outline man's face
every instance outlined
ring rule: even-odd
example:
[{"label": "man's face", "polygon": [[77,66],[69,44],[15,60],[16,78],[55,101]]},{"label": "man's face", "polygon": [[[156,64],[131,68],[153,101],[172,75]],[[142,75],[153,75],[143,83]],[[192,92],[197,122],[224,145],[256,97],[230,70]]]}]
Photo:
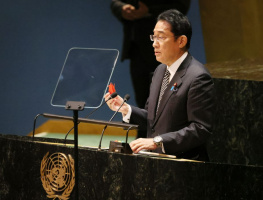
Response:
[{"label": "man's face", "polygon": [[164,21],[160,20],[162,21],[158,21],[155,27],[153,32],[155,37],[159,38],[159,42],[158,39],[154,39],[153,45],[156,58],[156,60],[160,62],[169,66],[173,63],[182,55],[182,51],[179,47],[179,42],[174,35],[171,31],[171,26],[168,22]]}]

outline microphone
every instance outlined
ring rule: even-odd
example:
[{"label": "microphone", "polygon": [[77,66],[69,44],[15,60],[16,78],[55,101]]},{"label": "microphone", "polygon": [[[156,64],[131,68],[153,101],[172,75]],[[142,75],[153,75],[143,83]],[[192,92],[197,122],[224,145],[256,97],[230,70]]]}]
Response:
[{"label": "microphone", "polygon": [[[115,92],[111,94],[109,98],[105,101],[98,107],[95,109],[84,118],[87,118],[91,115],[97,110],[105,104],[110,100],[116,97],[117,96],[117,92]],[[65,142],[66,144],[66,140],[68,135],[74,128],[74,125],[67,133],[65,137]],[[79,121],[78,124],[80,123]]]},{"label": "microphone", "polygon": [[[130,99],[130,95],[128,94],[127,93],[124,97],[122,104],[120,106],[115,112],[109,121],[110,123],[112,120],[118,112],[125,102],[126,102]],[[98,150],[102,149],[101,148],[102,139],[105,131],[108,126],[109,125],[105,125],[105,126],[101,134],[100,142],[99,143]]]}]

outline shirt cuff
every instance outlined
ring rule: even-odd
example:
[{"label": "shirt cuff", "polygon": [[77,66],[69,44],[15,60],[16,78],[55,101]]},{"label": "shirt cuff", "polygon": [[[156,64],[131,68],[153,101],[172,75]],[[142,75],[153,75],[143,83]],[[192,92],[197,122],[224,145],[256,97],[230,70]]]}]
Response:
[{"label": "shirt cuff", "polygon": [[163,143],[161,144],[162,152],[165,153],[165,151]]},{"label": "shirt cuff", "polygon": [[125,115],[121,115],[123,116],[123,121],[127,123],[131,122],[130,121],[131,114],[132,110],[130,105],[128,105],[128,113],[124,116]]}]

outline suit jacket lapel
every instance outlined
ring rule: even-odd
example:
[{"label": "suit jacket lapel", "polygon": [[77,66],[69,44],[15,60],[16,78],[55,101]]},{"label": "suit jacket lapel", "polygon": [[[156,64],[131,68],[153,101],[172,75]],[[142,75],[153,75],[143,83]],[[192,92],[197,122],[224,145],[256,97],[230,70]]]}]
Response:
[{"label": "suit jacket lapel", "polygon": [[[188,52],[188,55],[185,60],[184,60],[180,66],[172,79],[169,84],[162,97],[162,99],[160,103],[158,111],[155,118],[153,126],[157,122],[165,107],[169,99],[174,92],[178,92],[173,89],[171,89],[174,84],[176,83],[177,87],[178,90],[182,83],[183,83],[182,78],[185,74],[188,67],[192,59],[191,55]],[[158,96],[156,102],[157,105],[158,100]],[[159,96],[159,93],[158,94]],[[156,112],[156,109],[155,110]]]}]

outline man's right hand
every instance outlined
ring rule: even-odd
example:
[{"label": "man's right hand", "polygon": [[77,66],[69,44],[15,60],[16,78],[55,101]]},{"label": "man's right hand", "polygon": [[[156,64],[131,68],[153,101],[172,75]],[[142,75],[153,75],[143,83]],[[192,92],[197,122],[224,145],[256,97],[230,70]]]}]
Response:
[{"label": "man's right hand", "polygon": [[[123,102],[124,101],[123,98],[121,98],[118,94],[116,97],[112,99],[107,102],[108,107],[113,111],[117,111]],[[119,112],[121,112],[124,116],[128,113],[129,107],[127,103],[124,103],[122,107],[120,108]],[[108,93],[110,92],[106,93],[104,97],[105,101],[109,98],[110,98],[110,93]]]}]

